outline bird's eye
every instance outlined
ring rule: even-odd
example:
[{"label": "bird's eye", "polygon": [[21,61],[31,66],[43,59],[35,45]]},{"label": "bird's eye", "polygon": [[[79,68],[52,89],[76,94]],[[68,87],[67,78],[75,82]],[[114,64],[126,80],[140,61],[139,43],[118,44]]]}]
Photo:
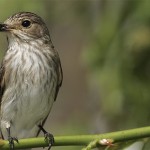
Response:
[{"label": "bird's eye", "polygon": [[26,28],[30,27],[31,26],[31,22],[29,20],[25,20],[22,22],[22,26]]}]

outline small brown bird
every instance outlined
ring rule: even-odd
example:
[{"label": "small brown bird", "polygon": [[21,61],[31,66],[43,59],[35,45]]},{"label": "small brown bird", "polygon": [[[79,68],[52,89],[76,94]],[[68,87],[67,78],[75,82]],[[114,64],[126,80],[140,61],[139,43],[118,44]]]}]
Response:
[{"label": "small brown bird", "polygon": [[54,101],[55,101],[60,87],[62,83],[62,70],[60,61],[59,56],[52,43],[50,37],[49,32],[42,18],[33,13],[29,12],[21,12],[16,14],[15,14],[9,18],[2,24],[0,24],[0,31],[7,32],[8,48],[4,57],[2,63],[0,70],[0,123],[1,135],[3,139],[8,139],[10,144],[10,149],[14,149],[14,140],[25,138],[34,137],[38,136],[39,132],[42,130],[47,138],[48,136],[50,140],[50,147],[53,142],[53,136],[45,131],[43,128],[43,126],[49,114]]}]

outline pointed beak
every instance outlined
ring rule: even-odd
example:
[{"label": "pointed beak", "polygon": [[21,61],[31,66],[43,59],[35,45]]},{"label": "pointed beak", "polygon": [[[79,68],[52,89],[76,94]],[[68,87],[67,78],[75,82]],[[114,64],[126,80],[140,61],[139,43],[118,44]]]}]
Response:
[{"label": "pointed beak", "polygon": [[0,24],[0,32],[4,32],[9,30],[8,26],[5,24]]}]

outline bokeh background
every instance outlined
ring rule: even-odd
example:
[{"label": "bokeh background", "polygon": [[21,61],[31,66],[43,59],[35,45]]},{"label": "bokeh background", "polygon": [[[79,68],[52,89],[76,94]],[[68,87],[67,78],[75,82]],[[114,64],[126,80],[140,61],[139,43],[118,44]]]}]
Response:
[{"label": "bokeh background", "polygon": [[[30,11],[38,14],[44,19],[50,31],[51,37],[55,47],[58,51],[61,59],[64,76],[63,84],[60,90],[57,100],[54,105],[45,127],[49,131],[55,135],[95,134],[133,128],[147,126],[149,125],[150,117],[150,0],[0,0],[0,21],[2,22],[8,17],[16,12],[25,11]],[[3,32],[0,36],[0,58],[2,58],[7,47],[6,36]],[[81,149],[81,147],[54,147],[53,150],[76,150]],[[141,148],[148,150],[150,146],[147,144]]]}]

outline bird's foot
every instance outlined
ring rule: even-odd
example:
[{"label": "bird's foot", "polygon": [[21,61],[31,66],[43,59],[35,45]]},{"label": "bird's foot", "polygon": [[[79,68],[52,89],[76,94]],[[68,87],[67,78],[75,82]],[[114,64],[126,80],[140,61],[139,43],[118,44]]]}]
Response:
[{"label": "bird's foot", "polygon": [[12,137],[10,133],[10,124],[7,124],[7,128],[6,129],[8,133],[8,139],[10,147],[10,150],[14,150],[14,142],[20,143],[19,142],[17,138],[18,137]]},{"label": "bird's foot", "polygon": [[47,141],[49,145],[48,146],[48,150],[50,150],[52,146],[54,143],[54,136],[50,133],[45,130],[40,124],[39,127],[44,134],[45,139],[46,143]]},{"label": "bird's foot", "polygon": [[19,143],[18,139],[15,137],[13,137],[9,136],[8,139],[10,147],[10,150],[14,150],[14,141],[17,141],[15,142]]},{"label": "bird's foot", "polygon": [[48,150],[50,150],[50,149],[54,143],[54,136],[50,133],[46,132],[45,134],[44,132],[45,141],[47,141],[49,145],[48,146]]}]

